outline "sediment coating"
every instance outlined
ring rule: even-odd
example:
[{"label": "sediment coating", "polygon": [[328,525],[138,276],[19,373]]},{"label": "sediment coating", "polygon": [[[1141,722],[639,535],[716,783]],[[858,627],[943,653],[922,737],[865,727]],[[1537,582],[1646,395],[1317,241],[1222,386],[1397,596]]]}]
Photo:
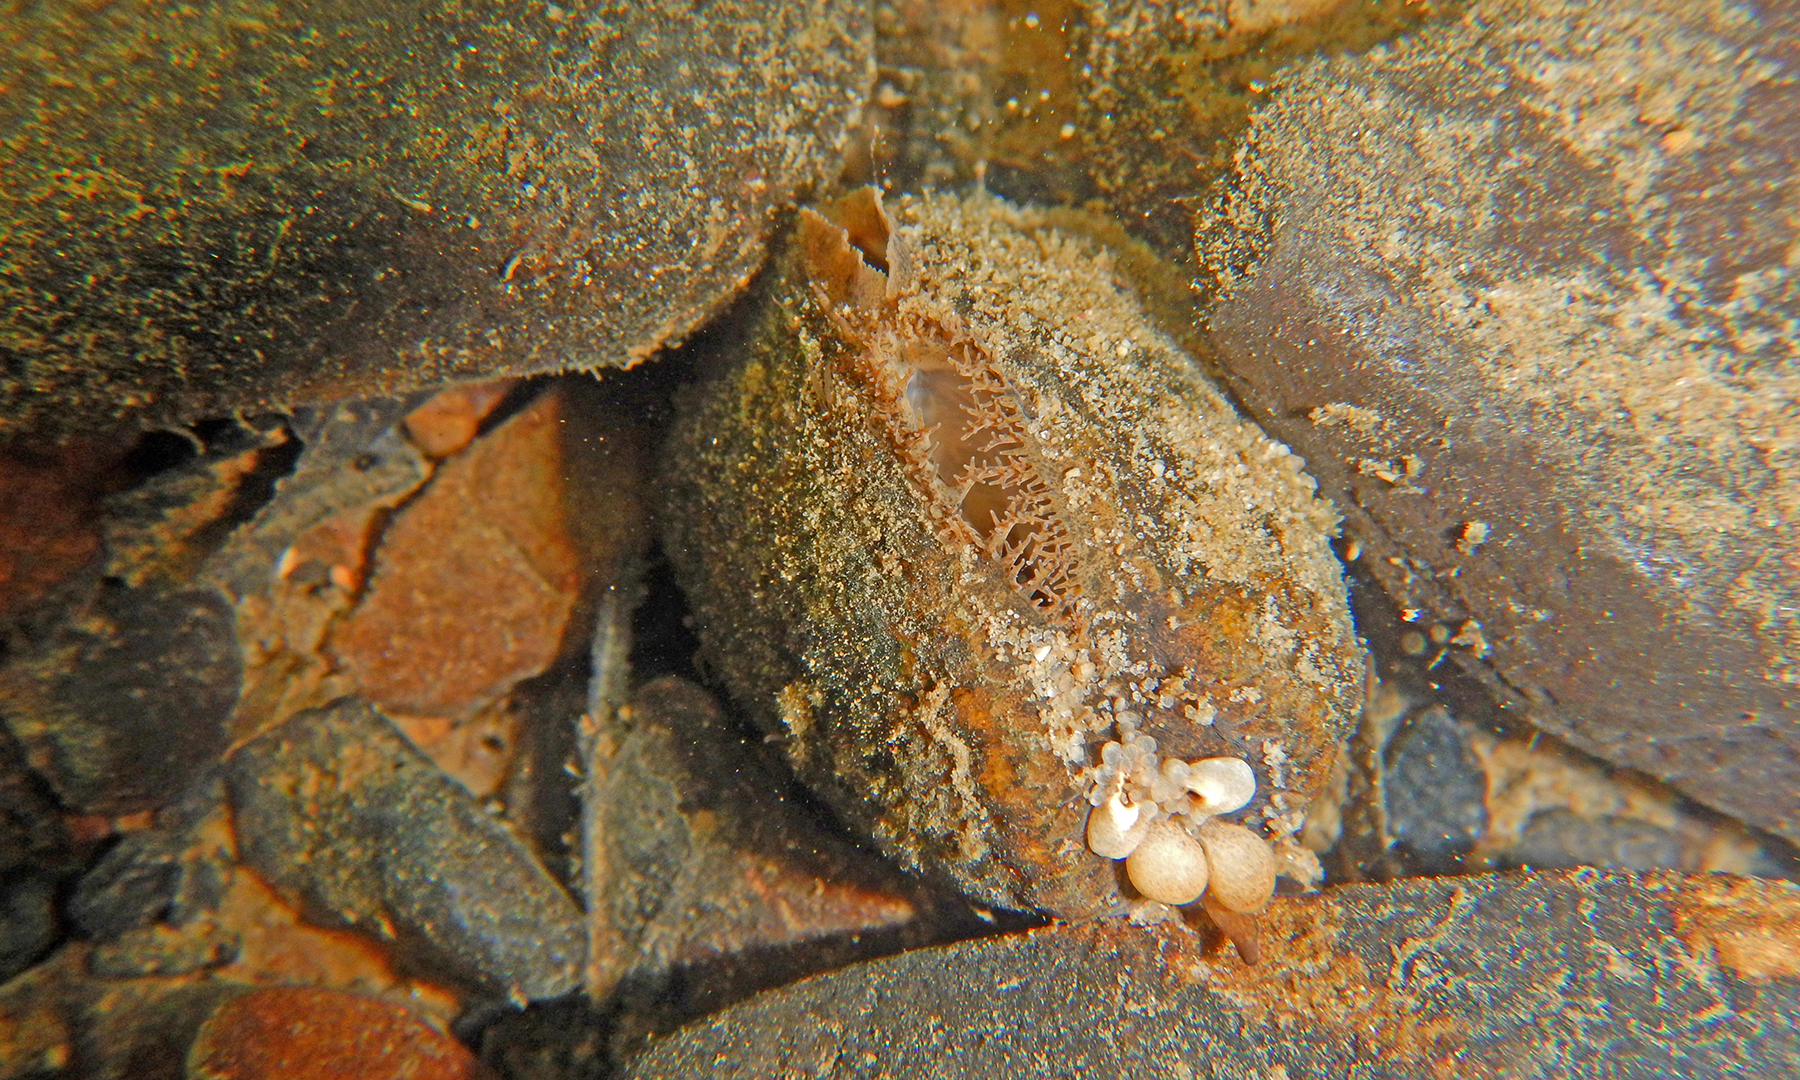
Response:
[{"label": "sediment coating", "polygon": [[0,434],[101,427],[133,418],[165,421],[343,397],[389,395],[451,379],[631,365],[710,319],[749,281],[795,192],[827,174],[873,80],[873,27],[868,7],[842,1],[724,0],[698,11],[684,3],[520,5],[481,0],[243,0],[174,7],[142,0],[97,5],[52,0],[8,9],[0,43]]},{"label": "sediment coating", "polygon": [[892,218],[864,191],[821,214],[806,209],[744,322],[710,349],[717,368],[686,403],[665,467],[667,545],[694,608],[706,662],[784,744],[803,777],[905,864],[943,871],[983,902],[1079,917],[1121,905],[1118,869],[1084,844],[1091,774],[1110,731],[1141,731],[1178,759],[1242,758],[1256,769],[1258,794],[1246,816],[1262,832],[1290,831],[1327,773],[1330,749],[1349,724],[1359,667],[1339,568],[1325,542],[1336,520],[1290,453],[1246,423],[1139,309],[1100,248],[1046,228],[1031,214],[985,196],[902,201]]},{"label": "sediment coating", "polygon": [[1792,4],[1479,0],[1451,19],[1385,48],[1296,63],[1271,84],[1216,206],[1199,216],[1198,256],[1217,300],[1206,310],[1211,352],[1250,414],[1306,456],[1371,573],[1417,626],[1453,629],[1446,658],[1482,679],[1524,718],[1587,753],[1652,775],[1722,812],[1800,842],[1800,551],[1793,526],[1800,507],[1800,219],[1794,212],[1800,137],[1800,8]]}]

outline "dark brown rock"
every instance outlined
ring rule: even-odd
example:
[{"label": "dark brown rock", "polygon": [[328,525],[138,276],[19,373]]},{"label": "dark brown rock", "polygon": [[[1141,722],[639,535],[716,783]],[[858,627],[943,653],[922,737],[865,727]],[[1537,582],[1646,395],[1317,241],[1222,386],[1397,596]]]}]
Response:
[{"label": "dark brown rock", "polygon": [[12,616],[43,599],[50,590],[100,554],[95,475],[106,465],[97,447],[30,454],[15,450],[0,455],[0,616]]},{"label": "dark brown rock", "polygon": [[1412,620],[1450,627],[1449,654],[1534,723],[1586,751],[1666,780],[1687,795],[1793,840],[1800,838],[1800,581],[1792,523],[1800,480],[1795,358],[1800,289],[1792,258],[1800,227],[1782,211],[1800,154],[1798,25],[1792,5],[1703,8],[1660,0],[1596,7],[1550,0],[1494,0],[1386,50],[1300,65],[1256,119],[1219,212],[1203,219],[1199,248],[1218,292],[1209,318],[1218,360],[1253,415],[1300,452],[1340,509],[1361,562]]},{"label": "dark brown rock", "polygon": [[694,1016],[759,988],[926,940],[953,924],[933,908],[943,904],[869,850],[854,844],[806,795],[772,747],[735,729],[704,689],[667,676],[641,688],[627,711],[600,731],[589,763],[587,879],[592,956],[588,989],[600,998],[625,981],[636,996],[652,990],[663,995],[659,1009]]},{"label": "dark brown rock", "polygon": [[241,856],[245,862],[320,922],[351,927],[391,943],[413,966],[482,990],[532,998],[554,996],[575,988],[586,950],[580,914],[569,897],[506,826],[414,749],[385,718],[359,701],[348,698],[325,709],[303,712],[240,748],[229,761],[229,781]]},{"label": "dark brown rock", "polygon": [[480,375],[633,364],[718,311],[756,268],[775,213],[824,173],[870,82],[870,19],[858,4],[733,0],[696,12],[678,3],[588,9],[423,2],[368,6],[319,0],[273,5],[247,0],[171,13],[137,1],[98,7],[57,2],[17,11],[0,32],[0,139],[8,148],[0,198],[8,254],[0,284],[0,429],[100,426],[130,415],[201,415],[277,403],[381,393]]},{"label": "dark brown rock", "polygon": [[66,808],[89,813],[121,814],[159,806],[178,796],[201,767],[213,761],[226,745],[226,722],[237,702],[241,667],[232,609],[224,597],[212,589],[164,590],[109,584],[49,638],[0,669],[0,712],[23,747],[32,766],[47,779]]},{"label": "dark brown rock", "polygon": [[1229,951],[1210,951],[1185,927],[1134,928],[1120,923],[1069,925],[902,954],[754,998],[649,1050],[633,1067],[638,1077],[775,1077],[851,1066],[860,1075],[910,1075],[927,1062],[934,1073],[963,1075],[1348,1076],[1383,1078],[1549,1075],[1574,1077],[1783,1075],[1800,1050],[1800,888],[1722,876],[1643,875],[1586,871],[1357,885],[1299,900],[1276,900],[1264,920],[1262,963],[1246,967]]}]

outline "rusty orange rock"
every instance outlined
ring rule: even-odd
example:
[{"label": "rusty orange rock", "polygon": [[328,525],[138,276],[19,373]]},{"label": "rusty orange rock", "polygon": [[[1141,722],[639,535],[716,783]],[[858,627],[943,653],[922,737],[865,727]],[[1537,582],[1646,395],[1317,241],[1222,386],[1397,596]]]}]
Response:
[{"label": "rusty orange rock", "polygon": [[279,1076],[293,1080],[486,1080],[493,1075],[465,1047],[399,1006],[359,995],[302,987],[273,987],[254,991],[225,1003],[202,1026],[188,1056],[187,1072],[191,1080],[250,1080]]},{"label": "rusty orange rock", "polygon": [[436,459],[446,458],[466,448],[475,438],[482,422],[517,384],[519,380],[505,379],[471,385],[453,387],[436,395],[408,415],[404,422],[407,434],[426,456]]},{"label": "rusty orange rock", "polygon": [[366,594],[330,639],[329,649],[369,698],[396,712],[440,716],[461,716],[545,668],[557,655],[581,585],[582,564],[564,496],[565,459],[560,429],[566,406],[565,394],[555,389],[447,463],[417,500],[399,511],[383,537]]}]

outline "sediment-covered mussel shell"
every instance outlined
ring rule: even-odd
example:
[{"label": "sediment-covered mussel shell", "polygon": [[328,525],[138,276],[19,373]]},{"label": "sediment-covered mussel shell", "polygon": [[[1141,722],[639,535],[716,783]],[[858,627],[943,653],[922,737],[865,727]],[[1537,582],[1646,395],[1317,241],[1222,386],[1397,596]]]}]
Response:
[{"label": "sediment-covered mussel shell", "polygon": [[1293,455],[1243,420],[1168,337],[1150,324],[1102,250],[991,197],[905,199],[892,218],[867,190],[801,219],[743,324],[713,342],[714,373],[686,404],[667,459],[667,546],[690,595],[707,663],[785,744],[801,775],[907,865],[943,871],[983,902],[1077,917],[1117,908],[1123,875],[1083,843],[1091,795],[1122,782],[1100,751],[1110,739],[1153,758],[1242,757],[1259,781],[1245,819],[1270,834],[1289,831],[1320,786],[1353,710],[1360,667],[1339,565],[1326,544],[1337,520]]}]

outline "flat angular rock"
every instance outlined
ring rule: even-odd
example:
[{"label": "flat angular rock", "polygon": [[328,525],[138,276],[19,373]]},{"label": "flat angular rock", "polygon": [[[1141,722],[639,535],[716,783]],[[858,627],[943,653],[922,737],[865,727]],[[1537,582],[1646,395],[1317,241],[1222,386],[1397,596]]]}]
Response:
[{"label": "flat angular rock", "polygon": [[581,918],[573,902],[507,827],[405,741],[385,718],[360,701],[346,699],[320,710],[304,712],[247,744],[231,758],[228,774],[242,859],[279,890],[300,900],[311,917],[333,925],[349,926],[387,941],[424,970],[490,991],[531,998],[556,996],[575,988],[586,950]]},{"label": "flat angular rock", "polygon": [[170,13],[159,4],[137,1],[100,7],[59,1],[14,12],[0,32],[0,142],[9,147],[0,185],[0,225],[8,250],[0,284],[0,431],[101,426],[128,416],[208,415],[243,407],[393,392],[453,378],[633,364],[716,313],[755,271],[775,215],[805,186],[825,176],[872,80],[872,23],[863,5],[736,0],[718,4],[541,5],[395,0],[372,5],[324,0],[237,0]]},{"label": "flat angular rock", "polygon": [[209,769],[176,803],[165,809],[154,827],[126,835],[82,875],[64,903],[65,912],[82,938],[103,943],[160,921],[179,927],[216,912],[224,896],[232,869],[225,791],[218,768]]},{"label": "flat angular rock", "polygon": [[364,695],[385,709],[415,715],[461,717],[547,667],[563,648],[564,630],[581,592],[583,567],[564,496],[566,462],[561,437],[567,410],[566,396],[552,391],[439,469],[428,488],[398,512],[383,533],[374,571],[358,604],[336,628],[327,646]]},{"label": "flat angular rock", "polygon": [[615,721],[598,739],[590,763],[588,880],[593,957],[588,988],[600,997],[625,980],[685,996],[686,1016],[741,996],[750,989],[932,938],[930,896],[869,850],[852,844],[808,799],[772,748],[735,730],[709,694],[690,682],[665,676],[637,692],[626,720]]},{"label": "flat angular rock", "polygon": [[1202,216],[1199,251],[1216,284],[1210,336],[1234,390],[1262,424],[1298,451],[1341,511],[1364,566],[1412,617],[1453,627],[1450,654],[1538,725],[1591,754],[1659,777],[1702,803],[1800,841],[1800,557],[1792,527],[1800,496],[1800,278],[1793,261],[1800,225],[1790,212],[1800,151],[1800,24],[1792,4],[1694,5],[1672,0],[1596,5],[1549,0],[1493,0],[1385,49],[1305,63],[1287,73],[1253,123],[1220,208]]},{"label": "flat angular rock", "polygon": [[914,1074],[970,1075],[1407,1078],[1432,1075],[1567,1077],[1676,1076],[1695,1078],[1786,1075],[1800,1051],[1800,888],[1728,877],[1583,871],[1354,885],[1300,900],[1276,900],[1267,916],[1262,964],[1247,968],[1230,952],[1208,952],[1185,927],[1138,929],[1118,923],[1071,925],[912,952],[833,973],[754,998],[649,1050],[629,1075],[648,1078]]}]

